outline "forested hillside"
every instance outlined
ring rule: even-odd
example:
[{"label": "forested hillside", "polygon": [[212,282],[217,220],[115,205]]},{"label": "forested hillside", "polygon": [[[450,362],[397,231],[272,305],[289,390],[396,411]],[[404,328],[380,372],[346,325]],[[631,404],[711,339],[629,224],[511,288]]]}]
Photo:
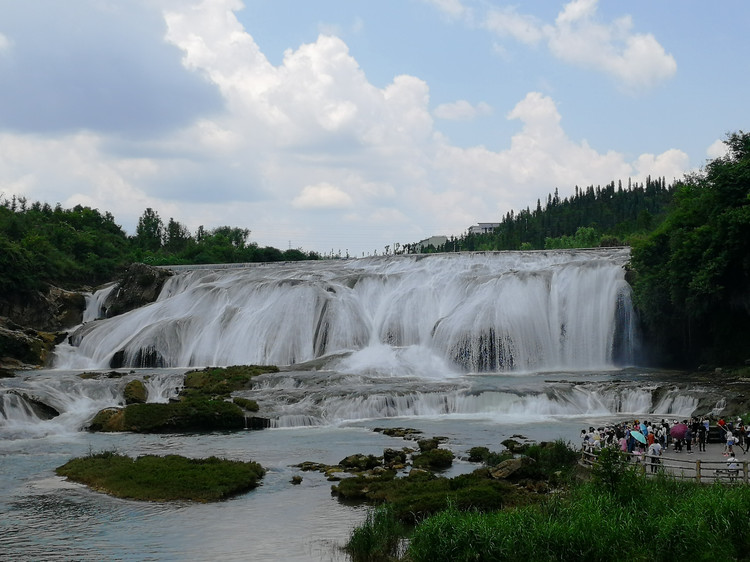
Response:
[{"label": "forested hillside", "polygon": [[180,223],[170,218],[166,225],[153,209],[147,209],[140,219],[135,236],[128,236],[116,222],[111,213],[80,206],[69,209],[38,202],[30,203],[22,198],[0,198],[0,291],[4,297],[29,293],[48,283],[63,287],[78,287],[82,285],[95,285],[112,280],[117,271],[134,262],[142,262],[154,265],[196,263],[229,263],[313,259],[317,258],[317,254],[291,250],[283,251],[249,242],[250,230],[227,226],[208,230],[202,227],[193,235]]},{"label": "forested hillside", "polygon": [[665,219],[648,237],[634,242],[632,252],[635,296],[649,339],[669,365],[695,365],[701,362],[717,364],[736,363],[750,359],[750,135],[741,131],[728,136],[726,143],[729,150],[727,156],[710,161],[702,172],[686,177],[674,187],[674,200]]},{"label": "forested hillside", "polygon": [[557,190],[548,196],[545,206],[539,199],[534,210],[527,208],[516,213],[512,210],[505,215],[494,232],[485,234],[471,234],[449,239],[444,246],[425,248],[423,252],[444,251],[471,251],[524,250],[626,245],[635,235],[648,233],[663,217],[672,198],[673,186],[667,186],[663,178],[654,180],[648,178],[645,184],[629,184],[624,188],[621,182],[583,189],[575,188],[575,195],[560,200]]}]

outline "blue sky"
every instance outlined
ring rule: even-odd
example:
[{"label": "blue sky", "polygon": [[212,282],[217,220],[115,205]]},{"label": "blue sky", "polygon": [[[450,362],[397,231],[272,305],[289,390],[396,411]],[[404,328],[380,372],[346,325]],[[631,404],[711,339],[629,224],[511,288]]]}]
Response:
[{"label": "blue sky", "polygon": [[738,0],[715,3],[693,1],[633,2],[596,1],[508,3],[497,0],[402,0],[366,1],[218,0],[0,0],[0,194],[73,206],[79,203],[111,212],[130,234],[146,206],[155,209],[166,222],[171,216],[192,230],[227,225],[251,229],[251,239],[261,245],[363,255],[438,234],[459,235],[474,223],[495,221],[509,211],[532,206],[556,189],[565,197],[576,188],[654,175],[677,180],[720,154],[726,133],[750,128],[747,102],[750,4]]}]

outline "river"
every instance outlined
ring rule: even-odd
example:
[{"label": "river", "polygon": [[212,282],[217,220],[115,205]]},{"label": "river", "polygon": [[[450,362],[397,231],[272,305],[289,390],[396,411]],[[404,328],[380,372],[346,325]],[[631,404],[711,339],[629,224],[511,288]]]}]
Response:
[{"label": "river", "polygon": [[[353,260],[336,263],[281,264],[222,271],[200,270],[177,273],[167,284],[156,303],[113,319],[98,319],[101,311],[87,310],[86,322],[57,351],[53,366],[0,381],[0,558],[12,560],[210,560],[303,561],[346,560],[339,548],[366,513],[364,506],[344,504],[331,495],[331,484],[321,473],[301,472],[293,466],[305,460],[333,464],[353,453],[382,455],[383,449],[411,446],[415,443],[373,431],[377,427],[411,427],[429,436],[444,436],[457,457],[447,476],[476,468],[462,458],[475,445],[501,451],[500,441],[515,435],[535,441],[561,438],[576,445],[581,427],[613,419],[636,417],[682,417],[719,400],[710,389],[681,384],[674,375],[637,366],[640,346],[623,267],[629,257],[625,249],[591,252],[526,252]],[[96,434],[85,431],[86,422],[101,408],[122,404],[123,385],[135,378],[145,381],[151,402],[175,398],[185,370],[194,367],[248,363],[278,364],[282,371],[259,376],[253,388],[238,394],[256,400],[273,426],[267,430],[185,435]],[[216,504],[146,503],[115,499],[54,476],[54,469],[72,457],[107,449],[130,455],[175,453],[193,457],[215,456],[260,462],[268,471],[260,488]],[[60,413],[49,420],[37,410],[40,402]],[[90,306],[101,307],[102,296],[91,295]],[[295,474],[304,477],[300,485],[290,484]]]}]

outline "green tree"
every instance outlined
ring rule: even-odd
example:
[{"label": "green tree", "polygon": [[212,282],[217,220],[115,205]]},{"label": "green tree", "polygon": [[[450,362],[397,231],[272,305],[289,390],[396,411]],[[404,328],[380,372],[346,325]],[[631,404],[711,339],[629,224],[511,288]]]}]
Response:
[{"label": "green tree", "polygon": [[147,208],[139,219],[135,236],[137,243],[140,248],[154,252],[160,249],[162,246],[164,235],[164,226],[162,221],[157,212],[151,208]]},{"label": "green tree", "polygon": [[650,235],[633,246],[632,264],[637,276],[634,284],[636,301],[643,315],[646,327],[657,347],[666,352],[665,361],[670,363],[733,362],[746,358],[747,342],[750,338],[750,269],[750,135],[741,132],[727,135],[727,155],[709,162],[703,172],[686,176],[676,189],[674,204],[665,221]]}]

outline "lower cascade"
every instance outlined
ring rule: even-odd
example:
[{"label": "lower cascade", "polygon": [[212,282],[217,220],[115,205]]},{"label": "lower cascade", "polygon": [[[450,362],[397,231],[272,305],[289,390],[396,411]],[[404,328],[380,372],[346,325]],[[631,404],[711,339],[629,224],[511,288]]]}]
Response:
[{"label": "lower cascade", "polygon": [[[354,372],[409,373],[431,377],[470,372],[525,372],[555,369],[572,370],[606,369],[635,363],[639,349],[636,324],[624,267],[630,257],[628,249],[387,256],[363,259],[252,265],[242,268],[181,270],[168,280],[155,303],[113,318],[87,321],[55,355],[55,369],[99,369],[129,367],[181,367],[242,364],[295,365],[322,359]],[[95,296],[90,300],[97,306],[102,299]]]}]

